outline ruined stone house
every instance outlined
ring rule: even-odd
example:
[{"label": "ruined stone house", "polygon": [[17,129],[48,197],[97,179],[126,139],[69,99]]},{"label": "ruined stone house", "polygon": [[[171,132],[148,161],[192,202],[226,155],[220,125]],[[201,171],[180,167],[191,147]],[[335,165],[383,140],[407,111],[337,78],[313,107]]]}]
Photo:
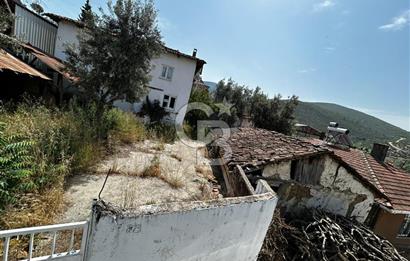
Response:
[{"label": "ruined stone house", "polygon": [[344,149],[326,144],[322,141],[313,142],[299,138],[287,136],[276,132],[254,128],[238,128],[227,140],[218,140],[216,150],[230,171],[230,175],[235,175],[235,166],[241,166],[252,184],[260,179],[265,179],[277,193],[279,198],[278,206],[285,212],[299,211],[305,208],[319,208],[337,214],[354,218],[373,227],[375,231],[400,247],[407,246],[410,227],[409,216],[410,212],[410,175],[387,164],[377,161],[374,157],[356,149],[350,148]]},{"label": "ruined stone house", "polygon": [[[384,237],[394,244],[399,249],[405,250],[408,254],[410,251],[410,173],[403,171],[384,161],[389,147],[378,144],[374,144],[371,155],[354,148],[349,148],[343,149],[336,146],[328,146],[333,152],[336,158],[338,157],[354,171],[376,187],[380,193],[384,194],[384,198],[376,198],[371,210],[367,218],[367,224],[378,234]],[[323,142],[318,140],[312,140],[309,142],[323,144]]]}]

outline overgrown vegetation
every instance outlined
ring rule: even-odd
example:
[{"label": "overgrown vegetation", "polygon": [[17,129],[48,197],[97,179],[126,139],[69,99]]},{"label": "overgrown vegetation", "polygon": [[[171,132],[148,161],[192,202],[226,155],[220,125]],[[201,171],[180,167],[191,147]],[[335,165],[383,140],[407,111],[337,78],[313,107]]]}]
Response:
[{"label": "overgrown vegetation", "polygon": [[190,103],[202,103],[209,110],[213,112],[210,115],[203,110],[197,109],[189,111],[186,116],[186,122],[192,127],[184,128],[196,134],[197,128],[197,121],[206,119],[221,120],[225,122],[231,127],[238,127],[241,123],[241,118],[246,117],[250,117],[256,127],[277,131],[286,134],[291,134],[293,127],[294,121],[293,113],[298,103],[298,99],[295,95],[284,100],[280,94],[276,95],[271,99],[258,87],[254,90],[239,84],[230,79],[226,81],[222,80],[218,83],[214,93],[209,93],[208,90],[201,88],[196,88],[191,92]]},{"label": "overgrown vegetation", "polygon": [[[13,107],[0,107],[0,122],[4,122],[1,133],[1,160],[0,189],[2,197],[0,204],[0,208],[7,211],[0,216],[0,227],[8,228],[18,226],[18,222],[12,222],[12,220],[20,220],[20,214],[29,210],[40,212],[31,214],[44,218],[43,222],[39,221],[36,225],[47,223],[51,218],[46,208],[59,209],[61,203],[63,183],[66,176],[85,171],[106,153],[107,144],[124,142],[129,143],[139,141],[145,138],[147,134],[144,126],[134,115],[115,109],[105,110],[100,125],[92,116],[96,106],[80,107],[73,104],[64,109],[49,108],[39,103],[26,103]],[[30,202],[29,198],[45,198],[50,191],[56,194],[61,193],[55,200],[46,201],[46,205],[39,204],[27,204],[23,202]],[[16,197],[18,195],[19,200],[11,200]]]},{"label": "overgrown vegetation", "polygon": [[144,116],[148,116],[151,123],[157,123],[162,121],[164,117],[165,117],[169,115],[169,113],[161,106],[159,101],[157,99],[153,102],[151,102],[147,96],[145,101],[141,109],[140,115]]}]

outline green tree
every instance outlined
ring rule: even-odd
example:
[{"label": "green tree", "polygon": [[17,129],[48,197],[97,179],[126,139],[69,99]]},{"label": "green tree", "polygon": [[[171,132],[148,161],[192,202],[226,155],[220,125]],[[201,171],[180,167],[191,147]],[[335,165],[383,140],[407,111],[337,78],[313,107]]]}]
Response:
[{"label": "green tree", "polygon": [[97,105],[96,118],[101,119],[104,108],[112,105],[115,100],[125,100],[132,103],[138,101],[148,93],[149,74],[151,67],[151,59],[160,53],[163,45],[157,23],[157,13],[152,1],[128,0],[117,0],[113,7],[109,1],[108,6],[109,13],[94,14],[94,19],[85,21],[85,26],[79,36],[79,47],[71,46],[67,48],[66,52],[68,56],[67,71],[79,78],[76,84],[80,92],[88,102],[93,102]]},{"label": "green tree", "polygon": [[282,99],[281,95],[275,95],[273,99],[269,99],[259,86],[254,90],[249,89],[247,86],[242,86],[238,84],[231,79],[227,81],[222,80],[218,83],[215,92],[215,102],[218,103],[226,101],[233,104],[229,115],[220,115],[220,119],[224,120],[231,126],[237,125],[238,119],[249,113],[256,127],[277,131],[286,134],[291,134],[293,126],[294,112],[298,103],[298,97],[293,96],[286,100]]},{"label": "green tree", "polygon": [[197,124],[199,120],[209,120],[213,115],[209,115],[199,108],[193,107],[191,106],[200,103],[210,107],[212,111],[216,111],[217,109],[214,104],[213,99],[207,89],[200,86],[194,86],[192,89],[188,106],[188,111],[185,117],[185,121],[190,127],[190,131],[189,135],[193,136],[194,138],[197,131]]},{"label": "green tree", "polygon": [[88,20],[92,20],[91,21],[94,19],[94,15],[93,14],[91,5],[89,0],[86,0],[85,4],[81,7],[81,12],[78,19],[82,22],[84,23]]}]

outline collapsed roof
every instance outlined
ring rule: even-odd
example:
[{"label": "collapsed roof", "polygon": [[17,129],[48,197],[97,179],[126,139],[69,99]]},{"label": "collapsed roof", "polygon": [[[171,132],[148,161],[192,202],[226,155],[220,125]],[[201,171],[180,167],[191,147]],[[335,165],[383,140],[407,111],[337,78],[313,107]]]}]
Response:
[{"label": "collapsed roof", "polygon": [[273,131],[256,128],[239,128],[226,140],[221,139],[216,143],[221,149],[221,155],[223,155],[225,163],[230,167],[237,165],[244,167],[258,167],[266,165],[270,163],[277,163],[283,161],[309,157],[314,155],[329,154],[332,152],[324,146],[313,144],[298,138],[289,136]]}]

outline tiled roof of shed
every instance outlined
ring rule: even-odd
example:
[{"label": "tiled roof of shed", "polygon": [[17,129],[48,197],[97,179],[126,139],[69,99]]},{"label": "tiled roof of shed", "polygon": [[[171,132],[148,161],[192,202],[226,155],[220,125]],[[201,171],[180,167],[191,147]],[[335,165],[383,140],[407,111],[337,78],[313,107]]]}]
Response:
[{"label": "tiled roof of shed", "polygon": [[281,134],[276,132],[263,129],[253,128],[239,128],[226,140],[220,140],[217,142],[222,151],[221,152],[224,158],[225,163],[230,167],[235,165],[239,165],[242,167],[255,166],[262,166],[270,163],[322,154],[331,153],[326,147],[312,144],[301,139]]},{"label": "tiled roof of shed", "polygon": [[[329,148],[334,152],[334,156],[341,160],[354,170],[363,178],[370,183],[386,197],[389,201],[385,206],[399,212],[408,212],[410,215],[410,173],[401,170],[388,163],[381,163],[376,160],[370,155],[360,150],[352,148],[348,149],[343,149],[328,145]],[[312,144],[319,145],[324,144],[324,141],[316,139],[308,139]]]},{"label": "tiled roof of shed", "polygon": [[336,148],[332,148],[334,154],[352,167],[363,177],[371,183],[381,192],[387,196],[391,204],[391,208],[397,211],[405,211],[410,212],[410,173],[408,173],[395,167],[388,163],[381,163],[376,160],[370,155],[362,151],[355,149],[344,150]]}]

